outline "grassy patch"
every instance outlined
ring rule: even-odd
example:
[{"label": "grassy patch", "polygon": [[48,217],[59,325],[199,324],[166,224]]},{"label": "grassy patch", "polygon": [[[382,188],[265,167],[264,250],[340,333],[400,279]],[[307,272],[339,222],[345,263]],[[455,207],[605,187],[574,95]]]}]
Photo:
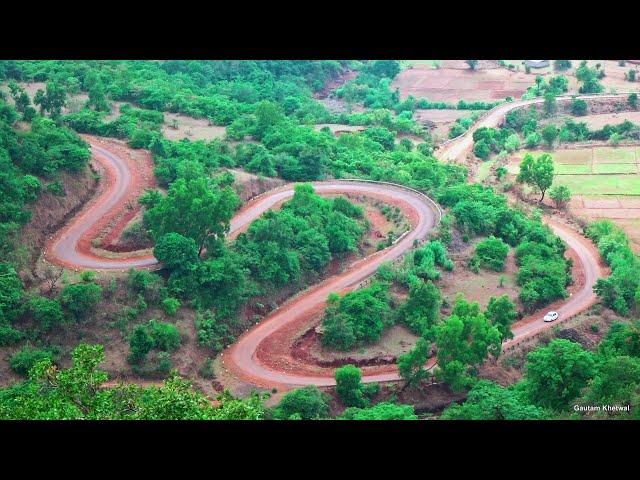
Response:
[{"label": "grassy patch", "polygon": [[557,182],[568,186],[571,190],[573,194],[590,195],[606,194],[627,195],[640,195],[640,176],[636,175],[562,175],[557,177]]},{"label": "grassy patch", "polygon": [[[591,166],[582,164],[555,164],[555,171],[556,175],[582,175],[591,174]],[[618,173],[626,173],[624,172],[615,172]],[[598,173],[603,173],[602,171]]]},{"label": "grassy patch", "polygon": [[599,164],[594,164],[593,169],[593,174],[615,174],[634,173],[638,173],[637,164],[633,163],[601,163]]},{"label": "grassy patch", "polygon": [[632,147],[623,147],[617,148],[603,147],[601,148],[594,148],[594,163],[635,163],[636,159],[636,149]]}]

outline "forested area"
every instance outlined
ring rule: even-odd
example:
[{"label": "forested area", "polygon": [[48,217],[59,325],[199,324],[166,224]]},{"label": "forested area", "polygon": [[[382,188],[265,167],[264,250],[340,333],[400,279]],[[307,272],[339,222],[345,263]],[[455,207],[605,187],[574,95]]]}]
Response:
[{"label": "forested area", "polygon": [[[489,357],[500,357],[502,341],[512,337],[511,326],[519,314],[509,296],[491,297],[486,309],[461,297],[446,305],[437,284],[442,272],[454,269],[448,250],[455,232],[464,245],[475,243],[469,269],[503,272],[509,250],[515,252],[519,298],[527,313],[567,296],[572,264],[563,257],[566,247],[543,222],[539,211],[529,213],[509,205],[505,196],[492,188],[468,183],[466,166],[437,161],[430,136],[412,119],[416,109],[484,110],[495,103],[461,101],[454,105],[410,97],[402,101],[389,85],[399,71],[398,62],[278,61],[139,61],[1,61],[0,80],[8,80],[14,107],[0,100],[0,254],[9,259],[21,228],[29,219],[29,206],[43,189],[59,190],[58,174],[86,169],[90,151],[77,132],[127,140],[129,147],[150,149],[160,190],[147,190],[139,199],[144,208],[140,229],[153,240],[153,252],[164,268],[158,273],[131,270],[122,280],[101,281],[92,271],[64,279],[59,293],[44,295],[26,290],[12,262],[0,263],[0,346],[19,346],[8,360],[11,370],[27,379],[0,391],[0,418],[173,419],[313,419],[330,417],[329,398],[315,386],[289,391],[275,409],[266,409],[258,395],[241,400],[224,394],[216,406],[174,374],[171,356],[185,340],[172,320],[181,307],[193,308],[197,345],[214,357],[276,306],[267,300],[282,292],[293,293],[317,281],[331,262],[357,252],[369,225],[362,208],[344,198],[322,198],[308,182],[297,185],[292,199],[262,216],[232,242],[227,239],[231,219],[241,205],[229,167],[297,183],[334,178],[359,178],[394,182],[426,192],[448,210],[434,238],[412,250],[398,265],[384,264],[369,285],[342,296],[331,295],[322,322],[324,348],[347,351],[376,343],[391,325],[403,325],[419,338],[412,349],[398,357],[398,369],[407,389],[431,377],[457,391],[470,390],[466,403],[448,408],[442,418],[549,418],[569,414],[570,402],[600,399],[638,401],[638,352],[629,350],[638,325],[616,325],[596,354],[565,340],[556,340],[528,354],[524,380],[508,388],[478,379],[479,368]],[[534,107],[508,113],[504,128],[481,128],[474,132],[474,151],[478,158],[556,142],[638,137],[638,128],[629,122],[589,132],[585,124],[568,120],[562,127],[540,125],[541,116],[554,111],[554,96],[566,90],[566,78],[559,76],[537,82],[527,95],[546,97],[542,115]],[[73,327],[93,318],[101,303],[115,295],[119,282],[124,283],[129,302],[113,322],[128,344],[127,362],[136,376],[165,379],[163,386],[143,388],[133,385],[104,386],[108,376],[97,367],[105,359],[101,345],[80,345],[73,353],[73,366],[60,368],[60,348],[46,342],[47,332]],[[623,233],[608,222],[598,222],[587,229],[613,273],[595,286],[605,305],[624,315],[635,311],[640,293],[636,272],[638,264]],[[348,365],[336,370],[336,396],[345,408],[342,419],[417,419],[413,406],[374,401],[380,386],[363,384],[358,368]],[[161,134],[166,112],[181,113],[226,127],[226,139],[170,141]],[[347,103],[347,113],[332,113],[313,96],[352,67],[358,74],[334,92]],[[550,157],[524,160],[520,181],[535,184],[538,170],[549,176]],[[328,128],[314,129],[321,122],[365,126],[365,130],[336,136]],[[78,112],[64,112],[66,97],[84,92],[89,98]],[[16,82],[47,82],[31,101]],[[464,133],[474,120],[461,118],[452,128],[451,137]],[[590,72],[581,73],[587,89],[596,89]],[[424,364],[434,356],[438,365],[428,372]],[[398,301],[393,290],[406,291],[406,298]],[[350,110],[356,103],[367,108],[359,114]],[[586,112],[577,99],[570,108]],[[113,116],[111,103],[124,102]],[[409,132],[424,141],[401,138]],[[163,312],[150,319],[149,310]],[[245,306],[252,316],[241,317]]]},{"label": "forested area", "polygon": [[527,354],[522,380],[506,388],[486,380],[480,381],[471,389],[464,404],[450,406],[442,415],[442,419],[487,420],[528,420],[558,418],[610,418],[620,412],[603,409],[605,405],[624,407],[625,418],[639,419],[637,410],[640,400],[640,351],[638,347],[639,329],[638,321],[630,323],[614,323],[601,343],[595,351],[586,350],[580,344],[564,339],[555,339]]}]

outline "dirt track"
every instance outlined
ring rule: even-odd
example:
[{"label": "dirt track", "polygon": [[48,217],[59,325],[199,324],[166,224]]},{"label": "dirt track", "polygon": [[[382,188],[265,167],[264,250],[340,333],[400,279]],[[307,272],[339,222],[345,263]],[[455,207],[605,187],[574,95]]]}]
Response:
[{"label": "dirt track", "polygon": [[[269,388],[313,384],[324,386],[335,384],[332,370],[296,363],[289,353],[291,336],[321,312],[329,292],[348,292],[374,273],[382,262],[397,258],[412,247],[414,239],[424,239],[437,223],[434,208],[425,197],[403,188],[369,183],[335,181],[314,183],[316,190],[322,194],[351,192],[373,197],[398,205],[410,220],[412,229],[395,245],[352,264],[346,271],[300,293],[242,336],[239,340],[222,354],[222,367],[231,375],[245,382]],[[136,175],[122,158],[93,143],[94,159],[104,166],[107,176],[107,188],[51,240],[47,247],[46,255],[49,260],[74,268],[105,269],[119,269],[147,267],[157,264],[155,258],[148,256],[113,259],[103,258],[91,250],[91,239],[103,226],[104,220],[123,208],[135,187]],[[584,285],[565,302],[553,306],[564,318],[583,311],[596,301],[592,286],[603,273],[596,250],[590,242],[567,226],[549,222],[551,227],[572,249],[584,272]],[[442,160],[457,160],[470,150],[473,143],[472,134],[478,127],[498,125],[509,111],[518,107],[543,101],[537,99],[510,103],[497,107],[479,120],[466,134],[443,145],[436,154]],[[268,209],[272,208],[293,195],[293,185],[287,185],[264,194],[248,203],[232,220],[230,237],[235,236]],[[543,323],[540,319],[544,312],[539,312],[513,326],[515,337],[512,341],[505,343],[506,347],[553,325]],[[395,365],[364,368],[364,382],[398,380],[398,374]]]}]

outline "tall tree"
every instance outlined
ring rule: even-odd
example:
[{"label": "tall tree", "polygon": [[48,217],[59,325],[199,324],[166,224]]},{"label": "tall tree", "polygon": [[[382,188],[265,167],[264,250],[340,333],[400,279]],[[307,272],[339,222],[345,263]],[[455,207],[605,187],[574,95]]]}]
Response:
[{"label": "tall tree", "polygon": [[231,187],[220,188],[209,179],[205,177],[199,177],[191,180],[179,179],[172,183],[167,195],[156,201],[154,205],[145,212],[144,219],[144,224],[156,240],[168,233],[175,232],[194,240],[198,246],[200,254],[205,247],[211,249],[219,248],[225,234],[229,231],[231,219],[239,203],[239,199]]},{"label": "tall tree", "polygon": [[517,177],[517,181],[531,185],[537,188],[541,191],[542,195],[539,201],[542,202],[547,190],[553,183],[554,169],[553,158],[548,154],[543,154],[536,158],[532,157],[534,155],[527,153],[520,164],[520,171]]}]

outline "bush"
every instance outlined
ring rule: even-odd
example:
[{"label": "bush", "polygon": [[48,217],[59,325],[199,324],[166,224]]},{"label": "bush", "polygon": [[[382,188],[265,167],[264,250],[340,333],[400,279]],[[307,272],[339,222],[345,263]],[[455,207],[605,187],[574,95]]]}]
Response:
[{"label": "bush", "polygon": [[329,396],[321,391],[314,385],[310,385],[305,387],[293,390],[285,394],[285,395],[275,410],[274,415],[275,419],[285,420],[294,418],[305,420],[312,420],[324,418],[329,415]]},{"label": "bush", "polygon": [[138,363],[144,360],[149,352],[154,348],[155,344],[154,340],[147,328],[143,325],[139,325],[134,328],[129,341],[130,347],[129,363]]},{"label": "bush", "polygon": [[588,112],[588,105],[586,101],[579,99],[573,99],[570,108],[573,115],[579,116],[583,116],[587,114]]},{"label": "bush", "polygon": [[341,298],[334,294],[330,295],[323,322],[324,333],[322,339],[323,345],[342,350],[347,350],[360,344],[373,342],[379,339],[384,329],[393,323],[391,303],[387,284],[377,283],[369,287],[350,292]]},{"label": "bush", "polygon": [[53,354],[52,350],[35,348],[28,345],[17,352],[12,356],[9,363],[12,370],[19,374],[26,376],[31,368],[40,361],[45,359],[53,361]]},{"label": "bush", "polygon": [[476,245],[475,257],[479,260],[480,265],[486,268],[496,271],[504,271],[505,263],[509,250],[509,246],[500,239],[492,236],[487,239],[480,242]]},{"label": "bush", "polygon": [[171,297],[167,297],[162,302],[163,308],[166,314],[170,316],[175,316],[177,312],[181,305],[181,302],[177,299]]},{"label": "bush", "polygon": [[15,329],[6,323],[0,323],[0,345],[1,347],[13,345],[17,343],[24,338],[24,334],[20,331]]},{"label": "bush", "polygon": [[164,351],[173,351],[178,349],[181,343],[181,336],[176,326],[172,324],[163,322],[158,322],[151,319],[148,325],[150,334],[153,339],[155,348]]},{"label": "bush", "polygon": [[364,407],[368,406],[371,396],[376,395],[380,387],[376,384],[366,386],[361,383],[361,371],[353,365],[346,365],[335,370],[336,388],[336,392],[342,403],[348,407]]},{"label": "bush", "polygon": [[29,309],[34,319],[40,323],[43,329],[47,330],[54,326],[61,324],[64,320],[64,314],[60,303],[58,300],[54,300],[39,296],[31,299],[29,303]]},{"label": "bush", "polygon": [[102,287],[94,283],[83,283],[81,284],[72,284],[65,287],[62,291],[60,297],[62,305],[78,320],[85,318],[93,313],[95,308],[102,298]]}]

